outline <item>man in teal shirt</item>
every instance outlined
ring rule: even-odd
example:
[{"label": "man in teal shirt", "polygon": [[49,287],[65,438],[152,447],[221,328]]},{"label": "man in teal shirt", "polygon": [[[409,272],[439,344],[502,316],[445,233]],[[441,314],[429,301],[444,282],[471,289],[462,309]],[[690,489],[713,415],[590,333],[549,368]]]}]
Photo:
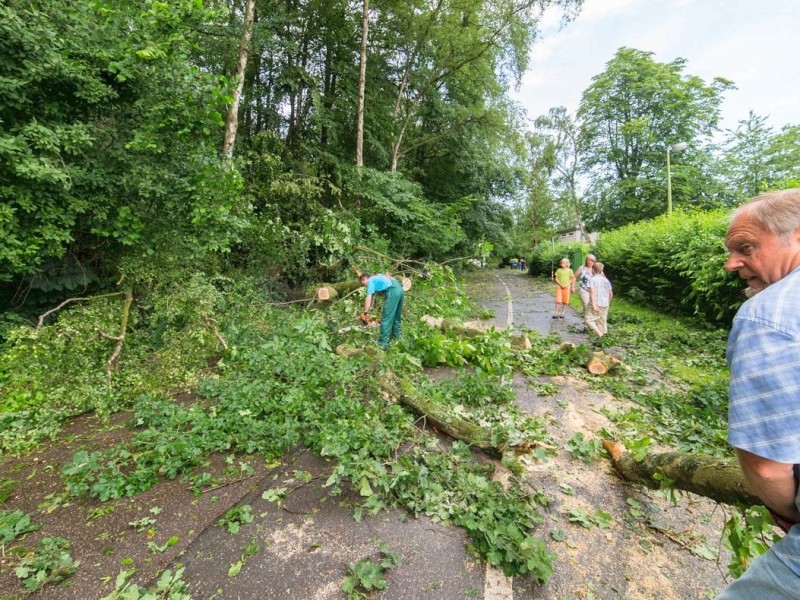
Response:
[{"label": "man in teal shirt", "polygon": [[388,275],[378,274],[371,276],[365,273],[360,275],[360,284],[367,287],[364,309],[365,315],[372,307],[375,294],[384,294],[385,299],[381,317],[379,344],[384,350],[388,345],[391,337],[398,339],[401,332],[401,325],[404,291],[400,282]]}]

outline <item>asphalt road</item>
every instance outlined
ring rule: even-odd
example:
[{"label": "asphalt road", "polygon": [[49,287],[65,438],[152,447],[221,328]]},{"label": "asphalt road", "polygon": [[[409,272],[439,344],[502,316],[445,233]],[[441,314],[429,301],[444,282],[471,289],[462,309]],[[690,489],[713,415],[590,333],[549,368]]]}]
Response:
[{"label": "asphalt road", "polygon": [[[508,579],[487,567],[467,551],[468,540],[462,529],[433,522],[425,516],[414,517],[401,510],[389,510],[356,522],[351,515],[360,498],[353,490],[332,498],[322,486],[334,466],[306,450],[296,450],[276,469],[252,485],[239,504],[251,504],[255,518],[234,535],[217,526],[201,532],[180,556],[193,599],[345,599],[341,586],[349,565],[367,557],[377,558],[379,541],[402,555],[402,565],[387,571],[388,589],[371,593],[370,599],[498,600],[592,598],[673,599],[713,597],[724,585],[718,564],[691,553],[698,540],[715,548],[724,515],[710,501],[687,495],[676,508],[657,494],[636,489],[620,481],[605,460],[586,465],[562,448],[579,431],[589,439],[603,427],[613,427],[600,412],[616,402],[592,389],[582,380],[560,377],[542,378],[538,383],[518,374],[513,383],[520,409],[547,422],[549,432],[562,446],[557,457],[546,462],[526,461],[525,481],[553,500],[536,532],[558,556],[553,577],[545,587],[524,578]],[[495,324],[560,335],[573,342],[586,341],[580,316],[570,308],[566,319],[552,319],[554,293],[544,284],[513,270],[478,272],[470,285],[479,303],[495,311]],[[593,515],[599,508],[612,515],[608,527],[585,528],[568,520],[577,510]],[[281,505],[261,499],[266,489],[288,486],[293,490]],[[631,515],[632,506],[642,506],[652,517],[646,525]],[[538,397],[535,384],[543,382],[556,386],[557,394]],[[248,557],[246,547],[254,541],[260,551]],[[235,577],[228,572],[239,560],[242,566]]]}]

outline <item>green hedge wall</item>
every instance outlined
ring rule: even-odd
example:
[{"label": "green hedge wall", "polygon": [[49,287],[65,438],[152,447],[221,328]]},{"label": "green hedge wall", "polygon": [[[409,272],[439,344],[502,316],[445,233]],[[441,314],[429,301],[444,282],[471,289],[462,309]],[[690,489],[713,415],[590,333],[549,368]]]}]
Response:
[{"label": "green hedge wall", "polygon": [[592,252],[606,265],[605,271],[617,292],[633,300],[659,309],[692,313],[714,323],[729,323],[744,298],[743,293],[744,285],[737,275],[728,273],[722,268],[727,258],[724,238],[728,223],[728,211],[677,213],[647,221],[638,222],[610,232],[602,233]]}]

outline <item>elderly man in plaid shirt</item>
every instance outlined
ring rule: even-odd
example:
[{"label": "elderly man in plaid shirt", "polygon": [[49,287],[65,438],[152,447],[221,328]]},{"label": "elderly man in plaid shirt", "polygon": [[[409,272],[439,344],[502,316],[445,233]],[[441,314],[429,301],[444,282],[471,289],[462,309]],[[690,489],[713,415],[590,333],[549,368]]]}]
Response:
[{"label": "elderly man in plaid shirt", "polygon": [[800,599],[800,500],[798,496],[798,465],[800,461],[800,188],[762,194],[742,206],[735,212],[726,237],[729,256],[724,268],[735,272],[747,282],[750,297],[737,312],[729,338],[727,356],[730,372],[729,441],[736,451],[744,474],[752,489],[764,503],[787,534],[754,562],[745,574],[722,593],[720,599]]}]

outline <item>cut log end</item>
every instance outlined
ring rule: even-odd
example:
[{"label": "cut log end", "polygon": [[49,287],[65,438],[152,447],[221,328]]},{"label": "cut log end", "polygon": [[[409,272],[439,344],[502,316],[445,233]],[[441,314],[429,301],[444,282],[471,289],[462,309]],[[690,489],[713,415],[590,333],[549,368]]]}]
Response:
[{"label": "cut log end", "polygon": [[444,319],[431,316],[432,315],[424,315],[420,320],[425,323],[429,326],[435,329],[441,329]]},{"label": "cut log end", "polygon": [[609,371],[610,367],[609,361],[608,361],[606,356],[602,353],[595,352],[590,356],[586,366],[588,371],[592,374],[597,375],[604,375]]},{"label": "cut log end", "polygon": [[611,370],[616,368],[623,364],[620,360],[613,356],[600,351],[595,351],[590,354],[587,359],[586,366],[589,372],[596,375],[604,375]]},{"label": "cut log end", "polygon": [[622,455],[626,450],[622,444],[606,439],[602,439],[602,444],[604,448],[611,456],[614,463],[618,463]]},{"label": "cut log end", "polygon": [[511,343],[513,349],[525,351],[532,349],[532,345],[527,335],[523,334],[521,335],[512,337]]}]

